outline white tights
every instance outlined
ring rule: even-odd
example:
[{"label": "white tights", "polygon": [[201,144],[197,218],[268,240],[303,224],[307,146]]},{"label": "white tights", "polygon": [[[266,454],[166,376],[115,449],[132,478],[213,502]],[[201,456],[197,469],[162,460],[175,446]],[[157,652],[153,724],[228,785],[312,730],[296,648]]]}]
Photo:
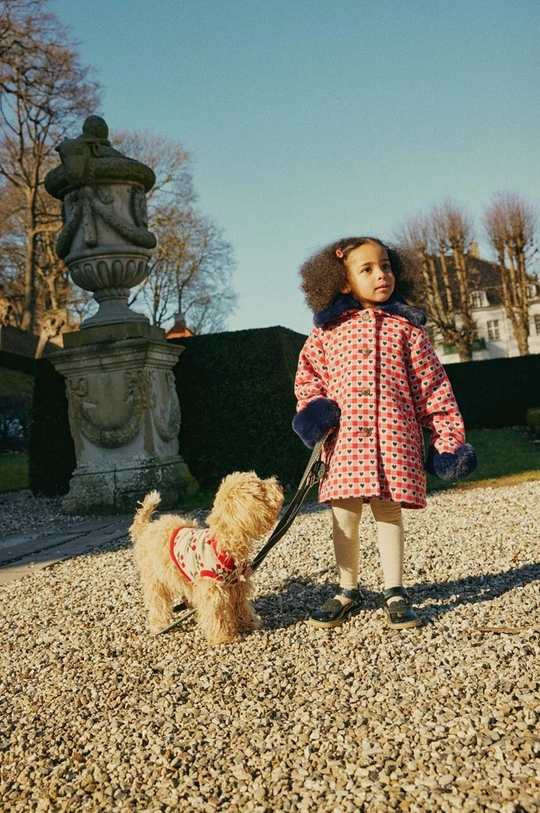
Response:
[{"label": "white tights", "polygon": [[[350,498],[332,501],[333,523],[333,535],[335,554],[339,577],[339,586],[351,590],[357,588],[359,559],[359,526],[362,513],[363,502],[362,498]],[[369,503],[377,525],[379,550],[384,579],[385,589],[403,585],[404,530],[400,503],[372,498]]]}]

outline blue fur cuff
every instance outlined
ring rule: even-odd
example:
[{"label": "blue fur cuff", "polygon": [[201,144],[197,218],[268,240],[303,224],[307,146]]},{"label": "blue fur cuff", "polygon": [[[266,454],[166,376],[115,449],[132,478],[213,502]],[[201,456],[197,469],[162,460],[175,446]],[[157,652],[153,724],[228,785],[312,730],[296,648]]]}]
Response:
[{"label": "blue fur cuff", "polygon": [[466,476],[474,471],[477,467],[478,463],[475,451],[470,444],[466,443],[458,448],[455,453],[438,453],[433,446],[429,447],[428,453],[425,465],[426,471],[444,480],[455,480]]},{"label": "blue fur cuff", "polygon": [[308,448],[313,448],[318,441],[331,429],[339,426],[341,411],[337,403],[331,399],[320,397],[311,401],[299,412],[294,417],[292,424],[294,430]]}]

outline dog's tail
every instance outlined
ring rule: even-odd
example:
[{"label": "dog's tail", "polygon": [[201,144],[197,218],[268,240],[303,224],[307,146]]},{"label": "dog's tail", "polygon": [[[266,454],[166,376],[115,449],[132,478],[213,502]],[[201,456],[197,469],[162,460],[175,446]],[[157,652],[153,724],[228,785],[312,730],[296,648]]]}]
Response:
[{"label": "dog's tail", "polygon": [[132,525],[129,530],[131,538],[135,542],[142,532],[148,523],[153,513],[161,501],[161,497],[159,492],[154,490],[150,492],[144,497],[143,501],[139,503],[140,507],[137,511]]}]

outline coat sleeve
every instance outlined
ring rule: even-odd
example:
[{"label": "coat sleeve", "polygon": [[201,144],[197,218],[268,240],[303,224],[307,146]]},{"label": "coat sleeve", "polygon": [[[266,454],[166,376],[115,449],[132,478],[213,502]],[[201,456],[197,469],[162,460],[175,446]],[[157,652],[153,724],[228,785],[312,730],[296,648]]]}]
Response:
[{"label": "coat sleeve", "polygon": [[418,422],[432,434],[426,462],[426,469],[440,478],[450,480],[465,476],[473,471],[477,466],[476,455],[472,446],[466,443],[464,425],[449,379],[424,330],[420,330],[418,337],[413,343],[408,366],[409,383]]},{"label": "coat sleeve", "polygon": [[306,446],[313,448],[317,442],[323,438],[329,430],[339,425],[340,411],[338,404],[327,396],[328,389],[328,371],[326,366],[324,350],[319,332],[315,330],[308,337],[300,354],[295,381],[295,393],[297,400],[297,413],[293,420],[293,429],[300,437]]}]

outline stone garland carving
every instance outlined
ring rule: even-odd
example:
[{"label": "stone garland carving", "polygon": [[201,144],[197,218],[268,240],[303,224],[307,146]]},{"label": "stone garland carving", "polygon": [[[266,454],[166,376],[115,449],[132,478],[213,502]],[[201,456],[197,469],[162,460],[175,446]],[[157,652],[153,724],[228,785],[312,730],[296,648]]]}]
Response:
[{"label": "stone garland carving", "polygon": [[87,378],[83,377],[71,378],[67,380],[70,420],[73,426],[78,427],[83,435],[94,445],[107,448],[117,448],[127,444],[136,437],[140,427],[141,419],[146,400],[146,385],[144,371],[126,371],[124,375],[127,391],[124,399],[125,403],[132,396],[131,413],[126,422],[120,427],[109,429],[104,428],[95,423],[87,412],[85,406],[85,402],[91,405],[97,406],[96,402],[89,401],[88,394],[89,390]]},{"label": "stone garland carving", "polygon": [[165,414],[165,410],[157,408],[159,388],[156,381],[154,370],[149,370],[150,396],[150,402],[155,427],[161,439],[165,442],[169,442],[175,439],[179,434],[181,422],[180,406],[176,389],[174,373],[169,370],[166,374],[167,387],[169,398],[169,408],[168,415]]},{"label": "stone garland carving", "polygon": [[168,370],[166,376],[169,398],[169,409],[167,415],[165,410],[158,407],[158,398],[159,388],[156,381],[155,370],[148,369],[137,371],[125,371],[124,376],[126,387],[125,403],[131,398],[131,413],[122,426],[111,429],[107,429],[97,424],[88,413],[85,404],[97,407],[97,402],[89,400],[89,386],[87,377],[72,377],[67,380],[66,387],[68,396],[70,421],[73,426],[79,428],[84,437],[96,446],[107,448],[118,448],[128,443],[135,438],[140,428],[142,415],[145,408],[151,408],[155,427],[161,439],[165,442],[170,442],[178,436],[181,422],[180,406],[176,390],[174,374]]},{"label": "stone garland carving", "polygon": [[133,187],[130,194],[131,212],[135,225],[110,208],[110,204],[114,202],[114,197],[107,187],[84,186],[67,195],[62,208],[64,224],[57,241],[56,252],[62,260],[69,254],[74,236],[80,225],[82,229],[84,246],[95,247],[98,243],[97,231],[94,217],[98,216],[131,244],[148,249],[155,248],[156,238],[147,228],[146,200],[143,191],[137,187]]},{"label": "stone garland carving", "polygon": [[[155,174],[151,168],[134,159],[125,156],[111,145],[106,121],[98,116],[89,116],[85,121],[80,135],[75,138],[66,138],[56,147],[61,159],[61,165],[51,170],[45,178],[45,187],[49,194],[63,201],[62,211],[63,227],[57,242],[56,251],[60,259],[65,259],[72,249],[73,238],[81,227],[82,244],[88,248],[96,247],[99,241],[96,218],[102,220],[132,245],[149,250],[156,246],[156,237],[149,232],[145,193],[155,184]],[[122,192],[115,194],[116,184],[129,190],[128,206],[124,206]],[[115,201],[121,204],[115,208]]]}]

